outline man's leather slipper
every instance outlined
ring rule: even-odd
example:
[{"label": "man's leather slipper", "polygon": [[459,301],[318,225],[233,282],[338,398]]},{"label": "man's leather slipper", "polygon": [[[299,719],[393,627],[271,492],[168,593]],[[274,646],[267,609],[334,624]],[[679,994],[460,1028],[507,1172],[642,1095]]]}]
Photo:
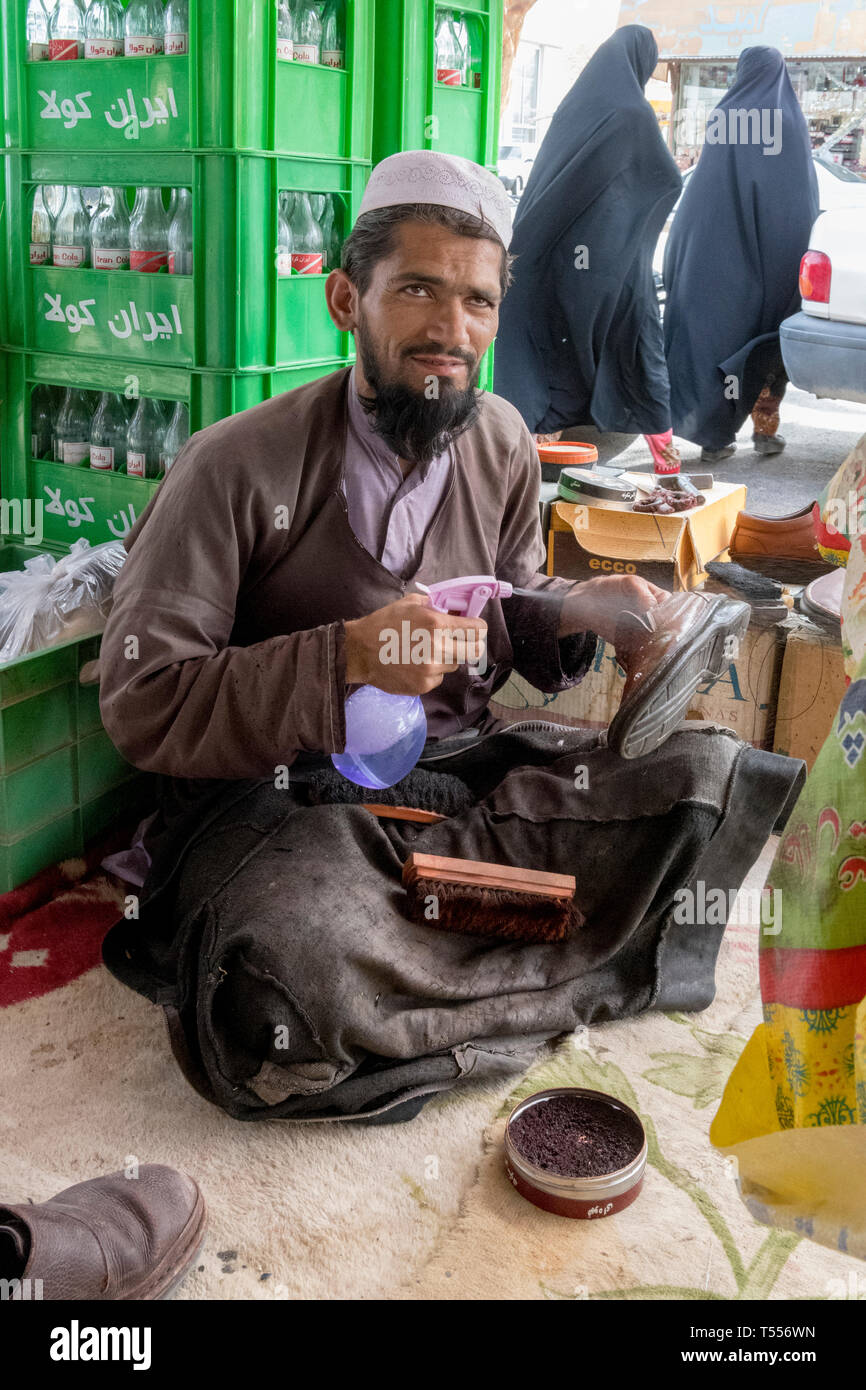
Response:
[{"label": "man's leather slipper", "polygon": [[630,613],[623,614],[616,635],[616,656],[626,672],[626,681],[619,709],[608,730],[608,746],[621,757],[633,759],[647,755],[661,746],[682,720],[695,691],[704,679],[720,676],[736,655],[737,644],[749,628],[750,612],[749,604],[697,591],[673,595],[648,611],[643,617]]}]

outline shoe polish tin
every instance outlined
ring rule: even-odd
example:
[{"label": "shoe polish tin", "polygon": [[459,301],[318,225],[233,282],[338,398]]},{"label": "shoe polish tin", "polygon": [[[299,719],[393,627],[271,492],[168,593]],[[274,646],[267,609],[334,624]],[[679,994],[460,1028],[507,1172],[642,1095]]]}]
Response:
[{"label": "shoe polish tin", "polygon": [[[583,1088],[565,1087],[539,1091],[520,1102],[509,1116],[505,1132],[505,1165],[508,1178],[521,1196],[547,1212],[571,1218],[594,1219],[617,1213],[632,1203],[641,1191],[647,1159],[646,1134],[638,1116],[630,1107],[611,1095]],[[589,1149],[596,1149],[590,1167],[604,1161],[598,1146],[617,1145],[621,1151],[615,1169],[592,1176],[580,1176],[552,1170],[550,1144],[557,1145],[554,1120],[568,1115],[570,1107],[591,1118],[590,1133],[584,1137]],[[537,1163],[539,1142],[546,1151],[546,1167]],[[554,1160],[557,1167],[569,1167],[568,1157]],[[584,1136],[577,1134],[577,1143],[583,1142]],[[544,1110],[553,1101],[553,1111]]]}]

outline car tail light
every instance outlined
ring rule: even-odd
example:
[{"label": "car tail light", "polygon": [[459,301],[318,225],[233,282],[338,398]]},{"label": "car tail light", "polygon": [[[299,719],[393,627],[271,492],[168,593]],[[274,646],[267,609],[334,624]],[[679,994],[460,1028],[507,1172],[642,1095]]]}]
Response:
[{"label": "car tail light", "polygon": [[824,303],[829,303],[832,267],[830,259],[824,252],[808,251],[802,258],[799,275],[799,287],[802,298],[809,301]]}]

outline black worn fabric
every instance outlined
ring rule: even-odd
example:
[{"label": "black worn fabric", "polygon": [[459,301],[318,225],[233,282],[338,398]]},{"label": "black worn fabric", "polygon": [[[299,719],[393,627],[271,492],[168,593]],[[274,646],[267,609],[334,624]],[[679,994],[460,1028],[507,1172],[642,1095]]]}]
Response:
[{"label": "black worn fabric", "polygon": [[[699,881],[727,892],[738,887],[803,778],[803,763],[754,750],[715,726],[690,723],[653,756],[630,763],[611,754],[601,734],[529,722],[494,732],[448,754],[444,745],[425,750],[424,767],[459,777],[475,798],[472,807],[432,827],[376,818],[356,804],[309,804],[303,768],[294,767],[288,788],[265,782],[226,783],[209,801],[177,815],[160,844],[143,897],[140,920],[117,922],[105,941],[103,959],[117,978],[166,1008],[176,1055],[192,1085],[236,1119],[348,1120],[372,1116],[473,1077],[501,1076],[524,1070],[545,1040],[583,1024],[625,1017],[653,1007],[701,1010],[714,996],[714,965],[724,927],[674,923],[674,892]],[[401,866],[412,850],[574,874],[585,926],[566,944],[531,945],[447,932],[408,920],[402,909]]]},{"label": "black worn fabric", "polygon": [[[664,341],[671,387],[671,410],[674,433],[708,449],[730,445],[751,411],[779,355],[779,329],[782,321],[799,307],[798,272],[818,210],[818,191],[807,124],[790,82],[782,53],[770,47],[751,47],[740,55],[733,84],[707,122],[707,138],[676,213],[665,251],[664,277],[667,294],[664,317]],[[752,111],[764,124],[759,142],[736,138],[759,133]],[[763,152],[772,146],[773,122],[781,145],[776,154]]]},{"label": "black worn fabric", "polygon": [[557,110],[536,159],[515,218],[511,252],[515,255],[514,282],[502,304],[494,359],[495,391],[517,407],[530,431],[542,433],[588,423],[604,431],[662,433],[670,428],[669,394],[652,261],[659,233],[681,190],[681,178],[643,90],[657,63],[657,47],[650,29],[633,24],[620,29],[599,48]]}]

